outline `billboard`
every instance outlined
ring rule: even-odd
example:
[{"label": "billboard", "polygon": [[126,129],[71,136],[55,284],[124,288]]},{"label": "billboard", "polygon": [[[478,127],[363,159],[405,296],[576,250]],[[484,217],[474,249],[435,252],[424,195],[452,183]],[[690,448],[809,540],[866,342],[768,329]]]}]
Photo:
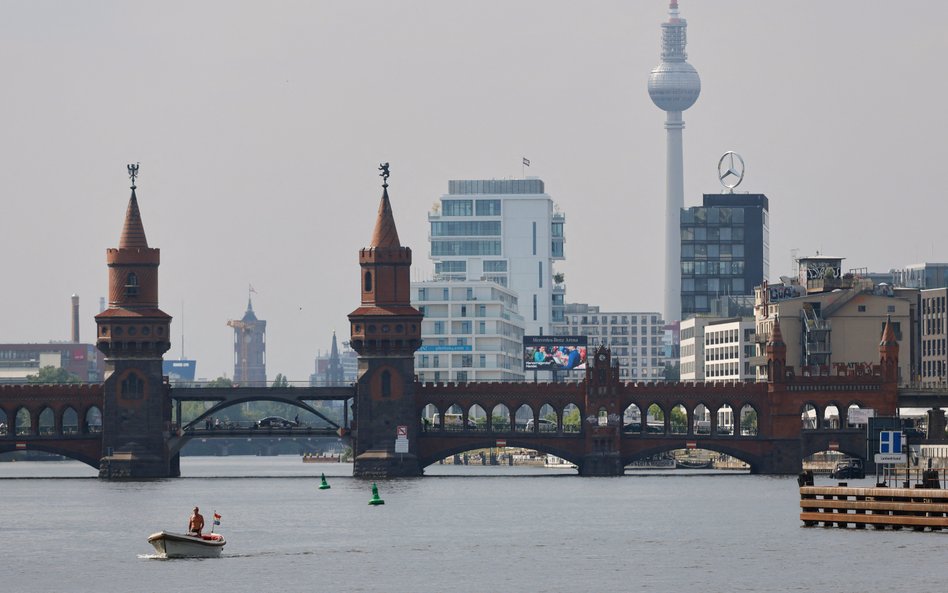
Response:
[{"label": "billboard", "polygon": [[562,371],[585,370],[587,361],[587,336],[524,336],[524,370],[545,371]]}]

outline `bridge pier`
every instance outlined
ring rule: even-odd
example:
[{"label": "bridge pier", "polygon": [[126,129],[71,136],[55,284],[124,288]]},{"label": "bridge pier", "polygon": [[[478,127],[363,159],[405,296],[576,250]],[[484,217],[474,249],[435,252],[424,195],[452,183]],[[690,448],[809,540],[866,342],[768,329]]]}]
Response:
[{"label": "bridge pier", "polygon": [[380,479],[402,477],[417,477],[423,475],[423,470],[420,466],[417,457],[413,454],[394,453],[386,450],[369,450],[354,459],[353,476],[368,479]]},{"label": "bridge pier", "polygon": [[624,475],[624,467],[619,452],[601,452],[584,455],[578,465],[578,472],[580,476],[591,477],[611,477]]}]

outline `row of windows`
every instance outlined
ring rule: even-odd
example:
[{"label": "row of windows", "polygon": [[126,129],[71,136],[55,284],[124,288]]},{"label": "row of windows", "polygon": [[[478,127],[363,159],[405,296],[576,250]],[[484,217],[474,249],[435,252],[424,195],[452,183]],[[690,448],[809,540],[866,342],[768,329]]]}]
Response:
[{"label": "row of windows", "polygon": [[745,234],[743,227],[686,227],[682,226],[680,230],[681,234],[681,240],[689,242],[693,241],[730,242],[743,243]]},{"label": "row of windows", "polygon": [[944,378],[946,366],[944,361],[939,360],[937,361],[925,361],[922,366],[923,377],[939,377]]},{"label": "row of windows", "polygon": [[925,335],[938,334],[944,334],[944,318],[937,318],[935,319],[925,319]]},{"label": "row of windows", "polygon": [[489,240],[479,241],[475,240],[465,241],[450,241],[440,240],[431,242],[432,256],[456,256],[501,255],[501,241],[497,240]]},{"label": "row of windows", "polygon": [[737,208],[713,206],[711,207],[693,207],[682,211],[680,219],[682,224],[696,224],[729,225],[735,223],[742,224],[745,219],[745,212],[744,208]]},{"label": "row of windows", "polygon": [[745,267],[743,259],[734,261],[681,261],[681,272],[683,276],[743,276]]},{"label": "row of windows", "polygon": [[935,297],[931,298],[922,298],[923,314],[944,313],[946,305],[945,297]]},{"label": "row of windows", "polygon": [[681,246],[681,257],[693,259],[705,259],[709,258],[713,259],[722,258],[726,259],[737,258],[743,258],[745,253],[744,244],[728,244],[688,243]]},{"label": "row of windows", "polygon": [[501,200],[495,199],[475,200],[442,200],[442,214],[445,216],[470,216],[474,215],[475,211],[478,216],[501,216]]},{"label": "row of windows", "polygon": [[431,236],[501,236],[501,221],[475,221],[435,221],[431,222]]},{"label": "row of windows", "polygon": [[923,355],[928,356],[941,356],[946,354],[946,341],[942,338],[937,340],[923,340]]},{"label": "row of windows", "polygon": [[505,260],[487,260],[483,262],[483,268],[484,272],[506,272],[508,269],[508,262]]},{"label": "row of windows", "polygon": [[[702,293],[739,295],[744,293],[745,289],[745,280],[741,277],[736,278],[682,278],[682,292],[688,293],[695,292]],[[693,332],[694,328],[689,328]]]}]

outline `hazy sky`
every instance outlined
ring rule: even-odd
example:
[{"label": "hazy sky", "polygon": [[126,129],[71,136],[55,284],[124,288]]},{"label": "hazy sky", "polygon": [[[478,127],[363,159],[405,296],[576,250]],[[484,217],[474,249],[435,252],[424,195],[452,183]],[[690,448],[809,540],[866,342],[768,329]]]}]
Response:
[{"label": "hazy sky", "polygon": [[[255,286],[254,309],[268,324],[268,374],[307,380],[317,350],[328,350],[334,328],[344,340],[348,334],[346,315],[359,305],[358,250],[370,240],[381,189],[377,163],[391,161],[390,193],[401,242],[414,250],[413,280],[429,277],[427,214],[452,179],[520,177],[523,156],[565,215],[567,301],[597,303],[609,310],[659,311],[662,305],[665,160],[664,114],[647,97],[647,75],[660,61],[660,25],[667,17],[667,0],[571,1],[90,2],[1,0],[0,69],[2,73],[0,153],[2,288],[0,292],[0,342],[42,342],[69,339],[70,294],[81,295],[82,341],[94,340],[94,315],[107,288],[106,249],[117,245],[129,193],[125,164],[141,162],[138,194],[149,245],[161,249],[160,307],[173,316],[171,358],[180,358],[183,309],[186,357],[197,359],[199,377],[233,375],[232,332],[225,322],[244,314],[248,284]],[[771,217],[771,277],[790,272],[791,252],[845,256],[844,267],[882,271],[921,261],[948,261],[946,181],[948,2],[857,0],[814,1],[681,0],[681,13],[688,21],[688,57],[702,79],[701,97],[684,115],[685,203],[697,206],[703,193],[718,193],[717,160],[728,149],[742,154],[748,168],[741,190],[769,196]]]}]

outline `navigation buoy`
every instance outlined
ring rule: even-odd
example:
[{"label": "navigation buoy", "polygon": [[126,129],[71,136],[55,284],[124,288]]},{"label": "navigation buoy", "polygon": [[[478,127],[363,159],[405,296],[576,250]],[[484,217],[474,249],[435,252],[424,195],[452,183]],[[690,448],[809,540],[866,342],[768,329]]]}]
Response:
[{"label": "navigation buoy", "polygon": [[321,482],[318,488],[321,489],[327,489],[331,488],[326,479],[324,473],[322,473],[321,476]]},{"label": "navigation buoy", "polygon": [[376,483],[373,483],[372,488],[372,498],[368,504],[373,506],[378,505],[385,505],[384,501],[379,496],[377,487]]}]

